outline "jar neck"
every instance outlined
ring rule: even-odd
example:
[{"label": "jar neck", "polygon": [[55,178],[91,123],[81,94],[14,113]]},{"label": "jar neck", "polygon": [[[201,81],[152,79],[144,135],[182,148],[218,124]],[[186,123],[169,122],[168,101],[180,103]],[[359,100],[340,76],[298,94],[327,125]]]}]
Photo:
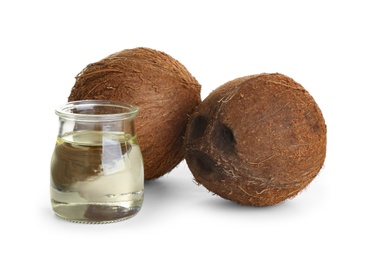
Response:
[{"label": "jar neck", "polygon": [[112,132],[122,132],[131,135],[135,135],[134,119],[127,119],[115,121],[93,122],[82,121],[78,120],[73,120],[60,117],[59,120],[59,137],[73,132],[84,131],[89,131]]},{"label": "jar neck", "polygon": [[83,100],[77,101],[69,102],[55,110],[59,118],[60,127],[59,128],[59,136],[76,131],[90,131],[113,132],[123,132],[131,135],[135,135],[134,126],[134,120],[139,111],[138,107],[124,102],[103,100]]}]

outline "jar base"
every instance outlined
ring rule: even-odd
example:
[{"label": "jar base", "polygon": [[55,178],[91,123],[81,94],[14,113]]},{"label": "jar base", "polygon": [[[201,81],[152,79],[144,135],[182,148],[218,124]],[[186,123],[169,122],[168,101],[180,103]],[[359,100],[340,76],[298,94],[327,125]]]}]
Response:
[{"label": "jar base", "polygon": [[140,211],[142,204],[142,200],[123,203],[89,203],[91,204],[83,203],[78,203],[72,204],[63,203],[53,200],[51,200],[53,210],[56,215],[61,218],[68,221],[76,223],[93,224],[101,224],[112,223],[122,221],[130,218],[136,215]]}]

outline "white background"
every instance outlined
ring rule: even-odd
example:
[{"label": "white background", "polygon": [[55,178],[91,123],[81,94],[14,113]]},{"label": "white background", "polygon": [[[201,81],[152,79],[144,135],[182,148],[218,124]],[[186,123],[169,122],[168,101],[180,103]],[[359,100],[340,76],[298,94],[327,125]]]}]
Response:
[{"label": "white background", "polygon": [[[1,145],[1,213],[0,217],[1,259],[182,259],[342,259],[375,259],[374,244],[375,223],[374,202],[374,115],[375,109],[373,100],[375,72],[375,8],[372,1],[183,1],[35,1],[2,1],[0,5]],[[153,182],[146,183],[145,200],[141,211],[136,217],[119,223],[104,225],[80,225],[61,220],[52,213],[49,200],[49,163],[57,132],[57,116],[53,113],[56,106],[66,101],[77,75],[87,64],[97,61],[114,52],[142,46],[156,49],[167,53],[185,65],[201,84],[203,99],[215,88],[234,78],[264,72],[279,72],[291,77],[304,86],[313,96],[323,112],[328,129],[327,157],[324,168],[309,186],[296,197],[277,206],[258,208],[241,206],[212,195],[202,186],[197,186],[186,164],[182,163],[170,173]]]}]

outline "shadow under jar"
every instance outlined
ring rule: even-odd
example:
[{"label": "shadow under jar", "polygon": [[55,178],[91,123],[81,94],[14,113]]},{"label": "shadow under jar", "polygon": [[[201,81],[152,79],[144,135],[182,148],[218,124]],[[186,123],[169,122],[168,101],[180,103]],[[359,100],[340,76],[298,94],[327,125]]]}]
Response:
[{"label": "shadow under jar", "polygon": [[51,160],[50,185],[50,192],[52,208],[56,215],[70,221],[84,223],[108,223],[127,219],[137,214],[142,207],[144,192],[144,175],[142,154],[138,144],[134,126],[134,120],[138,112],[138,107],[121,102],[96,100],[86,100],[69,102],[55,111],[59,119],[59,129],[56,143]]}]

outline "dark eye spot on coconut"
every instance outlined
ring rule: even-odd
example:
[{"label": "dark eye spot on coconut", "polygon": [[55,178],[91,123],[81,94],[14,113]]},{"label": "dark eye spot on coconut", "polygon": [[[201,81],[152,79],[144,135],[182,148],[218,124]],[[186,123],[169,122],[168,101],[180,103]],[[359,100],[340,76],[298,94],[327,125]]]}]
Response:
[{"label": "dark eye spot on coconut", "polygon": [[236,142],[232,129],[226,125],[221,123],[219,123],[214,126],[214,130],[213,139],[212,141],[214,146],[220,150],[221,151],[227,154],[231,154],[235,153]]},{"label": "dark eye spot on coconut", "polygon": [[199,169],[200,172],[200,176],[208,180],[220,180],[222,179],[221,172],[221,168],[217,166],[214,160],[208,155],[207,154],[200,151],[192,151],[187,154],[189,161],[193,164],[195,169]]},{"label": "dark eye spot on coconut", "polygon": [[195,138],[193,139],[199,138],[203,136],[208,124],[208,122],[207,118],[201,115],[197,115],[199,116],[195,117],[192,123],[191,132],[191,138]]}]

